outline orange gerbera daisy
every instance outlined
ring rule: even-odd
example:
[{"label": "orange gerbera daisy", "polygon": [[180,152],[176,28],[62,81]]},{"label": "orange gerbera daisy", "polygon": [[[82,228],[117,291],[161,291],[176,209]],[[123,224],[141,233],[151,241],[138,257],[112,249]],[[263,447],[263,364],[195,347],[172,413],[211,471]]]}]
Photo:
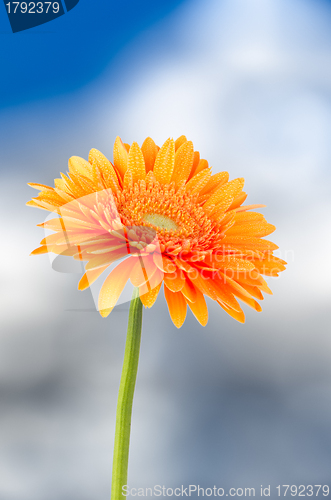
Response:
[{"label": "orange gerbera daisy", "polygon": [[205,326],[209,317],[204,295],[216,301],[227,313],[240,322],[244,322],[244,314],[237,298],[260,312],[261,306],[255,299],[263,300],[262,292],[272,293],[261,275],[277,276],[286,263],[272,254],[278,248],[275,244],[262,238],[275,230],[274,226],[266,222],[262,214],[247,211],[264,205],[242,205],[247,195],[243,192],[244,178],[230,180],[227,172],[212,174],[207,162],[193,148],[193,143],[182,136],[175,141],[169,138],[160,149],[150,137],[140,147],[135,141],[129,146],[116,137],[113,164],[98,150],[91,149],[88,162],[80,157],[70,157],[68,175],[61,174],[61,179],[55,179],[55,188],[37,184],[28,184],[41,192],[27,204],[53,212],[59,216],[39,225],[56,232],[42,240],[41,245],[32,254],[51,252],[67,255],[87,262],[86,271],[79,283],[79,290],[86,289],[117,260],[122,260],[108,275],[102,286],[99,296],[99,309],[102,316],[107,316],[115,305],[127,281],[139,288],[141,300],[146,308],[154,305],[163,281],[165,296],[172,320],[178,328],[185,322],[187,304],[200,323]]}]

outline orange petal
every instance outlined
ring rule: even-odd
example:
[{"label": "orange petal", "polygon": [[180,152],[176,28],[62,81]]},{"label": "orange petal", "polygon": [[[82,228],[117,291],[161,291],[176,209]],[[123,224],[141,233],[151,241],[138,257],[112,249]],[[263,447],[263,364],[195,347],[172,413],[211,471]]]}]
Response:
[{"label": "orange petal", "polygon": [[251,205],[241,206],[233,210],[237,213],[257,208],[262,208],[266,207],[266,205],[260,204],[254,204],[256,205]]},{"label": "orange petal", "polygon": [[200,289],[200,291],[208,296],[214,300],[219,300],[227,306],[235,310],[240,311],[241,309],[239,304],[233,295],[219,277],[213,275],[213,273],[204,272],[204,273],[197,275],[194,280],[192,277],[191,280],[196,287]]},{"label": "orange petal", "polygon": [[109,266],[107,265],[100,268],[92,270],[93,271],[88,271],[84,274],[79,282],[78,286],[78,290],[82,290],[81,291],[86,289],[94,283],[98,278]]},{"label": "orange petal", "polygon": [[64,182],[63,179],[56,178],[55,180],[54,178],[54,183],[55,187],[56,187],[64,191],[66,187]]},{"label": "orange petal", "polygon": [[238,292],[234,292],[234,293],[236,296],[250,307],[257,311],[257,312],[261,312],[262,311],[262,307],[261,306],[257,301],[252,298],[249,298],[245,295]]},{"label": "orange petal", "polygon": [[195,301],[197,298],[197,289],[193,284],[190,279],[186,277],[185,279],[185,283],[181,291],[185,298],[186,299],[190,302],[195,302]]},{"label": "orange petal", "polygon": [[177,151],[181,146],[181,145],[187,141],[187,139],[185,135],[180,136],[177,140],[176,138],[175,145],[175,151]]},{"label": "orange petal", "polygon": [[133,267],[136,263],[136,259],[131,257],[121,262],[117,267],[113,269],[104,282],[100,291],[98,303],[98,308],[100,313],[102,317],[108,316],[116,304],[128,280]]},{"label": "orange petal", "polygon": [[143,143],[141,149],[144,157],[146,169],[146,172],[152,171],[154,166],[155,161],[158,151],[158,149],[153,140],[149,137],[147,137]]},{"label": "orange petal", "polygon": [[259,290],[255,287],[250,287],[247,285],[242,286],[238,283],[230,278],[224,276],[226,286],[233,294],[248,305],[254,309],[259,312],[262,310],[260,304],[253,299],[252,294],[257,298],[263,300],[263,296]]},{"label": "orange petal", "polygon": [[266,282],[262,276],[259,277],[259,282],[257,286],[259,287],[259,289],[265,293],[272,295],[273,295],[272,291],[271,290],[268,286]]},{"label": "orange petal", "polygon": [[27,206],[32,206],[40,208],[51,212],[55,212],[56,210],[60,205],[59,203],[49,203],[41,200],[37,198],[31,198],[33,199],[26,203]]},{"label": "orange petal", "polygon": [[203,170],[208,168],[208,161],[204,159],[200,159],[200,160],[194,172],[194,176],[196,175]]},{"label": "orange petal", "polygon": [[63,199],[64,202],[72,202],[74,198],[73,196],[57,188],[54,188],[54,190],[57,194],[59,196]]},{"label": "orange petal", "polygon": [[[79,244],[83,246],[86,251],[97,254],[106,253],[119,248],[123,246],[123,244],[119,245],[117,241],[113,240],[110,238],[107,240],[100,240],[91,233],[71,231],[58,234],[62,237],[54,244],[62,244],[75,245]],[[97,240],[100,243],[96,243]]]},{"label": "orange petal", "polygon": [[178,268],[183,270],[187,275],[191,281],[194,281],[196,277],[200,278],[201,276],[201,270],[196,267],[195,268],[195,263],[191,262],[189,263],[179,258],[177,258],[175,262]]},{"label": "orange petal", "polygon": [[121,258],[122,258],[127,255],[127,250],[125,246],[123,249],[119,249],[114,251],[92,257],[86,265],[85,269],[89,271],[92,270],[105,266],[106,264],[110,264]]},{"label": "orange petal", "polygon": [[254,268],[254,269],[247,272],[248,271],[238,271],[240,272],[230,269],[224,269],[223,268],[222,273],[230,278],[235,280],[241,284],[246,284],[254,286],[261,286],[263,278],[260,275],[258,271]]},{"label": "orange petal", "polygon": [[204,211],[208,214],[210,214],[215,210],[219,211],[220,210],[224,211],[228,209],[232,202],[235,197],[239,195],[243,188],[244,184],[244,178],[238,178],[231,181],[220,187],[206,202],[203,206]]},{"label": "orange petal", "polygon": [[165,274],[164,277],[164,282],[165,284],[171,291],[176,292],[181,291],[185,284],[185,277],[183,271],[179,269],[177,269],[174,273],[170,274]]},{"label": "orange petal", "polygon": [[253,270],[255,266],[252,262],[248,260],[221,254],[222,255],[214,255],[210,258],[205,258],[205,266],[202,264],[196,266],[204,269],[208,269],[208,265],[215,269],[229,269],[240,272],[241,271],[248,271]]},{"label": "orange petal", "polygon": [[[63,178],[64,185],[63,190],[69,194],[72,194],[76,198],[80,198],[84,196],[96,192],[96,187],[93,179],[89,179],[85,177],[70,173],[72,184],[70,189],[67,182]],[[91,165],[92,171],[92,178],[93,176],[93,168]]]},{"label": "orange petal", "polygon": [[[284,271],[286,266],[282,263],[285,261],[280,261],[276,258],[273,256],[268,255],[265,259],[254,259],[252,262],[257,270],[262,274],[272,276],[277,276],[279,272]],[[261,240],[264,241],[266,240]]]},{"label": "orange petal", "polygon": [[76,156],[73,156],[69,159],[68,164],[69,172],[77,175],[81,175],[90,179],[92,179],[93,178],[92,173],[92,168],[90,163],[84,159],[80,157]]},{"label": "orange petal", "polygon": [[177,328],[180,328],[183,324],[185,320],[187,307],[186,302],[181,292],[171,292],[165,285],[164,290],[165,297],[168,305],[170,315],[173,322]]},{"label": "orange petal", "polygon": [[162,280],[158,285],[148,292],[141,295],[140,294],[140,298],[144,306],[150,308],[152,307],[156,300],[160,289],[162,284]]},{"label": "orange petal", "polygon": [[139,146],[136,142],[133,142],[130,148],[128,158],[127,169],[124,176],[124,186],[128,186],[131,182],[134,183],[141,179],[145,179],[146,175],[145,163],[143,154]]},{"label": "orange petal", "polygon": [[79,250],[77,246],[59,245],[54,245],[50,247],[49,246],[48,251],[54,253],[58,255],[67,256],[72,256],[75,258],[76,255],[80,260],[86,260],[83,256],[81,251]]},{"label": "orange petal", "polygon": [[228,245],[234,247],[243,251],[248,251],[253,250],[262,251],[275,250],[279,247],[272,242],[258,238],[253,237],[237,236],[228,236],[226,235],[222,242],[224,245]]},{"label": "orange petal", "polygon": [[193,194],[199,193],[202,188],[207,184],[211,176],[211,172],[210,169],[204,169],[204,170],[193,176],[187,183],[185,187],[185,191],[190,193]]},{"label": "orange petal", "polygon": [[158,181],[162,184],[166,184],[170,182],[172,175],[174,167],[175,153],[175,144],[173,139],[168,139],[163,145],[160,149],[157,155],[154,166],[153,172],[156,179]]},{"label": "orange petal", "polygon": [[242,310],[240,308],[240,311],[236,311],[232,309],[227,307],[223,304],[221,302],[217,301],[218,303],[228,314],[239,322],[241,323],[245,323],[245,316]]},{"label": "orange petal", "polygon": [[189,274],[191,280],[195,287],[201,291],[204,294],[208,296],[214,300],[216,300],[217,296],[216,292],[213,287],[210,286],[210,280],[203,279],[203,278],[200,273],[196,268],[191,268],[191,272]]},{"label": "orange petal", "polygon": [[228,182],[229,176],[228,172],[223,171],[225,172],[220,172],[211,176],[211,177],[205,187],[201,190],[200,195],[200,196],[204,195],[208,193],[212,193],[217,189],[218,189],[227,182]]},{"label": "orange petal", "polygon": [[188,178],[192,168],[193,162],[193,157],[194,153],[193,144],[191,141],[186,141],[180,146],[176,152],[175,157],[175,164],[173,174],[171,180],[175,182],[176,186],[180,181],[186,181]]},{"label": "orange petal", "polygon": [[261,292],[260,288],[257,287],[259,286],[253,286],[245,284],[242,284],[243,288],[253,297],[259,300],[264,300],[263,294]]},{"label": "orange petal", "polygon": [[143,295],[148,293],[156,287],[161,283],[162,283],[164,274],[160,270],[156,269],[156,270],[150,278],[143,284],[139,287],[140,295]]},{"label": "orange petal", "polygon": [[68,191],[62,191],[56,188],[55,187],[52,191],[48,191],[44,190],[38,195],[38,200],[41,200],[46,202],[53,203],[60,205],[63,205],[64,203],[71,202],[74,198],[72,194],[67,192]]},{"label": "orange petal", "polygon": [[98,164],[97,164],[94,160],[92,164],[93,176],[93,182],[95,187],[95,191],[97,191],[102,190],[106,188],[106,185],[100,169]]},{"label": "orange petal", "polygon": [[204,297],[202,293],[198,290],[196,290],[196,301],[192,302],[186,299],[186,301],[192,312],[196,318],[202,326],[206,326],[206,325],[208,321],[208,310],[206,302]]},{"label": "orange petal", "polygon": [[38,196],[38,200],[41,200],[50,203],[58,205],[62,205],[69,200],[72,201],[72,197],[71,193],[67,193],[67,191],[64,192],[64,198],[62,194],[62,197],[55,189],[51,192],[42,191]]},{"label": "orange petal", "polygon": [[249,236],[259,237],[263,237],[268,235],[275,231],[276,227],[275,226],[264,221],[255,221],[253,222],[244,224],[234,224],[231,228],[227,230],[226,235],[230,236],[242,235],[243,231],[244,233]]},{"label": "orange petal", "polygon": [[53,188],[42,184],[36,183],[27,183],[29,186],[40,191],[47,191],[51,193],[55,190]]},{"label": "orange petal", "polygon": [[[157,268],[163,272],[164,272],[163,262],[163,258],[162,254],[161,254],[157,252],[153,252],[153,260]],[[169,260],[168,258],[167,260]]]},{"label": "orange petal", "polygon": [[[61,173],[61,177],[65,185],[65,189],[63,190],[69,194],[73,194],[75,198],[79,198],[84,196],[89,192],[85,190],[84,189],[81,184],[77,182],[75,174],[70,173],[70,177],[65,175],[66,174]],[[92,170],[92,177],[93,175],[93,169],[91,166]],[[93,184],[94,186],[94,181]]]},{"label": "orange petal", "polygon": [[128,153],[123,143],[119,137],[117,135],[114,145],[113,156],[114,160],[114,164],[122,178],[123,178],[125,173],[127,169],[128,155]]},{"label": "orange petal", "polygon": [[195,174],[196,169],[200,161],[200,153],[197,151],[195,151],[194,154],[193,164],[192,168],[189,178],[190,180]]},{"label": "orange petal", "polygon": [[97,166],[102,175],[102,176],[106,183],[106,187],[110,187],[114,192],[120,187],[118,182],[117,175],[112,164],[101,152],[96,149],[91,149],[89,156],[89,162],[93,165]]},{"label": "orange petal", "polygon": [[211,280],[210,286],[214,288],[215,291],[217,296],[217,300],[221,301],[222,303],[228,307],[237,311],[240,311],[241,309],[239,304],[227,286],[222,283],[220,279],[211,279],[210,282]]},{"label": "orange petal", "polygon": [[176,271],[177,267],[175,263],[170,259],[168,257],[162,256],[162,260],[163,266],[162,271],[164,271],[166,273],[173,273]]},{"label": "orange petal", "polygon": [[46,253],[50,252],[49,251],[49,250],[47,246],[43,246],[39,247],[32,251],[30,255],[38,255]]},{"label": "orange petal", "polygon": [[[55,234],[50,234],[50,235],[42,239],[40,243],[42,245],[50,246],[55,245],[61,241],[62,244],[67,242],[63,242],[63,237],[62,233],[53,233]],[[64,232],[65,236],[67,236],[66,232],[65,234]]]},{"label": "orange petal", "polygon": [[266,222],[264,217],[263,214],[256,212],[245,212],[247,211],[239,212],[235,211],[234,215],[235,225],[237,226],[254,222]]},{"label": "orange petal", "polygon": [[141,256],[136,259],[137,261],[130,275],[130,280],[132,284],[136,287],[140,287],[148,281],[150,281],[154,273],[156,272],[157,268],[154,263],[152,256],[147,256],[145,257]]},{"label": "orange petal", "polygon": [[65,230],[64,223],[62,219],[58,218],[53,218],[55,219],[51,219],[43,223],[39,224],[36,225],[39,227],[41,227],[56,231],[61,231]]},{"label": "orange petal", "polygon": [[[236,296],[241,297],[239,296],[244,296],[249,299],[253,299],[250,293],[246,288],[247,284],[245,287],[240,284],[231,278],[222,273],[219,274],[222,278],[222,280],[227,287],[229,291],[230,291]],[[262,298],[263,300],[263,295]]]},{"label": "orange petal", "polygon": [[234,209],[237,208],[242,205],[242,203],[246,200],[247,196],[248,195],[244,192],[242,192],[235,198],[234,199],[232,203],[228,209],[229,211]]},{"label": "orange petal", "polygon": [[41,208],[46,210],[47,209],[39,205],[40,204],[36,202],[36,199],[33,199],[29,201],[26,204],[26,206],[36,207],[37,208]]}]

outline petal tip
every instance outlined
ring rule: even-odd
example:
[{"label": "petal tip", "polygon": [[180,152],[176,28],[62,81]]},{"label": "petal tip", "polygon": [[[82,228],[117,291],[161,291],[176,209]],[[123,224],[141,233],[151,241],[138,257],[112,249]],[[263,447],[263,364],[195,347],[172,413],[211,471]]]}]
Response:
[{"label": "petal tip", "polygon": [[99,310],[99,312],[101,316],[101,317],[106,318],[111,312],[113,308],[106,308],[108,309],[103,309]]}]

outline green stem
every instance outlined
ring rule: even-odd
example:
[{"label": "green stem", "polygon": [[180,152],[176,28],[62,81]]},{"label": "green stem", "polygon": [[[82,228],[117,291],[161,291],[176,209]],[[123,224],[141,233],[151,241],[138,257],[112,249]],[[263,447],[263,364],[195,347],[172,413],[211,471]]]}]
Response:
[{"label": "green stem", "polygon": [[142,323],[142,303],[139,297],[139,290],[135,287],[130,306],[127,335],[125,349],[124,359],[121,378],[117,404],[115,438],[113,460],[112,482],[111,493],[111,500],[124,500],[122,486],[127,485],[127,478],[129,451],[131,420],[133,398],[136,380],[138,365]]}]

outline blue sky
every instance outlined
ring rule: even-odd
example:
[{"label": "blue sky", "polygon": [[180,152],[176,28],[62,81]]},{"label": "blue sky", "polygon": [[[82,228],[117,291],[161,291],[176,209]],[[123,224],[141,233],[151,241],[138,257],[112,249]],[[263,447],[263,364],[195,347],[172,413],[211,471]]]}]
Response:
[{"label": "blue sky", "polygon": [[2,40],[2,46],[6,50],[1,50],[0,61],[1,67],[6,69],[2,73],[0,84],[1,107],[18,104],[27,101],[52,96],[77,89],[95,78],[112,60],[117,53],[140,33],[177,8],[185,0],[161,0],[157,1],[147,0],[140,1],[126,0],[120,2],[97,0],[90,2],[80,0],[77,6],[65,15],[41,26],[25,31],[12,34],[4,5],[1,5],[0,16],[0,36]]}]

